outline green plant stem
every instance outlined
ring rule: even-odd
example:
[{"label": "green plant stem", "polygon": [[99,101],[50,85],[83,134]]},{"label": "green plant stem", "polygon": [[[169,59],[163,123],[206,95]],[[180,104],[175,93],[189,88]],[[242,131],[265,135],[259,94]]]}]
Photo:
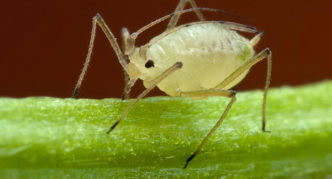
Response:
[{"label": "green plant stem", "polygon": [[265,177],[284,176],[299,177],[303,176],[326,177],[332,174],[332,82],[324,82],[317,84],[294,88],[285,87],[271,90],[268,95],[267,118],[267,128],[272,133],[262,133],[261,128],[261,116],[262,92],[258,91],[239,93],[236,102],[223,123],[186,170],[182,169],[186,159],[192,153],[219,118],[228,103],[229,99],[221,97],[213,97],[195,100],[190,98],[156,97],[148,98],[138,103],[129,114],[109,136],[105,134],[108,128],[117,118],[130,102],[117,99],[94,100],[88,99],[31,98],[19,99],[4,98],[0,99],[0,177],[19,177],[34,178],[52,176],[56,178],[66,176],[92,178],[103,178],[125,176],[130,177],[202,177],[206,176]]}]

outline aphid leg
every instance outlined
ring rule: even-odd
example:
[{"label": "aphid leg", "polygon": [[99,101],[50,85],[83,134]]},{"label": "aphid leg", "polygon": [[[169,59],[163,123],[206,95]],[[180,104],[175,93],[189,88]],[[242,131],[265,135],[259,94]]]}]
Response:
[{"label": "aphid leg", "polygon": [[262,131],[265,132],[271,132],[266,130],[266,106],[268,90],[270,85],[271,80],[272,64],[272,53],[271,51],[267,52],[269,53],[267,57],[268,61],[267,62],[267,75],[265,83],[264,92],[263,102],[262,107]]},{"label": "aphid leg", "polygon": [[122,97],[122,100],[128,99],[130,97],[130,93],[133,86],[137,80],[138,79],[134,79],[130,80],[128,75],[125,73],[125,82],[126,82]]},{"label": "aphid leg", "polygon": [[262,106],[262,131],[264,132],[268,132],[266,129],[266,121],[265,117],[266,113],[266,104],[268,91],[271,79],[272,63],[272,53],[269,48],[266,48],[258,54],[249,60],[244,63],[229,76],[222,82],[218,85],[217,84],[216,88],[221,89],[225,87],[231,82],[244,72],[252,67],[252,66],[266,58],[267,60],[267,73],[264,90],[264,94]]},{"label": "aphid leg", "polygon": [[[194,8],[199,8],[194,0],[180,0],[174,12],[182,11],[187,3],[189,2],[193,9]],[[179,19],[182,14],[178,13],[175,13],[175,14],[171,19],[168,24],[167,29],[171,29],[175,27]],[[200,20],[202,21],[206,19],[204,17],[200,10],[196,9],[194,11],[199,19]]]},{"label": "aphid leg", "polygon": [[127,108],[121,115],[117,121],[110,127],[106,133],[108,134],[123,120],[136,103],[138,102],[147,94],[153,89],[154,89],[159,82],[166,78],[174,72],[179,69],[182,68],[182,62],[178,62],[166,70],[156,78],[152,81],[151,86],[143,91]]},{"label": "aphid leg", "polygon": [[[125,55],[125,59],[127,63],[129,62],[128,55],[129,55],[134,51],[135,47],[135,39],[133,39],[130,35],[129,30],[126,28],[122,28],[121,32],[122,42],[122,49]],[[137,80],[138,79],[134,79],[130,80],[130,78],[127,72],[125,70],[124,72],[125,86],[123,91],[122,100],[130,98],[129,97],[131,89]]]},{"label": "aphid leg", "polygon": [[231,98],[231,100],[224,111],[220,118],[215,125],[209,132],[205,137],[200,144],[192,154],[186,161],[184,168],[186,168],[191,160],[200,152],[202,148],[206,143],[211,136],[221,124],[222,123],[233,104],[236,100],[236,92],[232,90],[211,89],[210,89],[209,90],[205,90],[192,92],[185,92],[181,93],[181,96],[199,97],[214,96],[222,96]]},{"label": "aphid leg", "polygon": [[127,63],[123,54],[113,34],[106,24],[102,17],[98,14],[97,14],[93,17],[91,34],[90,41],[88,51],[85,61],[84,66],[77,82],[72,96],[74,98],[77,96],[78,92],[83,80],[88,68],[90,62],[93,49],[96,32],[96,29],[97,25],[101,28],[109,41],[116,54],[118,58],[120,63],[125,71],[127,72]]}]

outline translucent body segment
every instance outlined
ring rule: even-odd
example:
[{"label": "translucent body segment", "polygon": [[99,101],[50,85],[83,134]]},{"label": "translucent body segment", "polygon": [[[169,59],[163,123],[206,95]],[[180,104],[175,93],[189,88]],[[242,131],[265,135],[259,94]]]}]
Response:
[{"label": "translucent body segment", "polygon": [[[177,61],[183,62],[183,68],[171,75],[157,86],[170,96],[178,96],[180,91],[193,91],[213,88],[222,81],[245,61],[251,58],[255,53],[251,45],[249,40],[234,31],[223,28],[222,24],[214,23],[208,23],[206,24],[199,24],[185,27],[177,31],[166,36],[148,48],[145,55],[133,55],[130,60],[140,71],[139,77],[143,80],[146,87],[150,87],[150,81]],[[223,89],[229,89],[239,83],[245,76],[246,72]],[[143,64],[149,59],[153,59],[155,67],[146,69]]]}]

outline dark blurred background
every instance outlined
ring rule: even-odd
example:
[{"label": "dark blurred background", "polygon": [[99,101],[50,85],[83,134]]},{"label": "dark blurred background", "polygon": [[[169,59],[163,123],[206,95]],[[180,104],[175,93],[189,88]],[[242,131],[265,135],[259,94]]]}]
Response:
[{"label": "dark blurred background", "polygon": [[[132,32],[152,21],[173,11],[179,0],[156,0],[134,1],[124,0],[120,1],[110,0],[93,1],[89,0],[54,1],[34,0],[26,1],[16,0],[2,2],[0,9],[0,33],[1,37],[0,50],[0,96],[16,97],[39,96],[70,97],[84,62],[90,36],[91,26],[91,18],[98,12],[102,15],[114,34],[120,39],[120,29],[124,26],[129,28]],[[255,0],[247,1],[231,0],[197,0],[198,6],[222,9],[246,17],[241,19],[213,13],[205,13],[207,18],[211,20],[228,20],[250,25],[266,32],[265,36],[257,48],[257,52],[268,46],[273,52],[273,64],[272,83],[273,87],[284,85],[300,85],[332,78],[332,58],[330,54],[331,50],[332,34],[331,14],[332,1],[291,1],[281,0],[277,1]],[[113,51],[102,32],[98,29],[94,52],[91,65],[78,97],[85,98],[95,98],[120,97],[123,89],[123,76],[121,68]],[[266,62],[264,61],[253,68],[245,80],[238,85],[237,90],[259,89],[263,87],[266,74]],[[138,40],[138,45],[148,42],[150,38],[162,32],[167,23],[162,23],[143,34]],[[181,23],[196,20],[195,16],[191,14],[183,16]],[[134,89],[133,95],[137,95],[143,88],[140,82]],[[159,90],[155,90],[150,95],[164,95]]]}]

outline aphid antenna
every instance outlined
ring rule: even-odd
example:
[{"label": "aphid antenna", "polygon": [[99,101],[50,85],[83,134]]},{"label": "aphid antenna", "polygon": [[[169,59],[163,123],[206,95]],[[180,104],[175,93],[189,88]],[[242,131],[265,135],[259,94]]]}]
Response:
[{"label": "aphid antenna", "polygon": [[175,15],[180,15],[188,13],[198,11],[196,10],[205,11],[220,13],[228,15],[233,17],[242,19],[252,21],[252,20],[246,17],[235,14],[224,10],[212,8],[189,8],[189,9],[178,11],[171,13],[156,20],[144,26],[135,32],[131,34],[131,38],[134,39],[135,39],[139,36],[138,35],[142,33],[153,26],[154,26],[166,20],[167,20]]}]

